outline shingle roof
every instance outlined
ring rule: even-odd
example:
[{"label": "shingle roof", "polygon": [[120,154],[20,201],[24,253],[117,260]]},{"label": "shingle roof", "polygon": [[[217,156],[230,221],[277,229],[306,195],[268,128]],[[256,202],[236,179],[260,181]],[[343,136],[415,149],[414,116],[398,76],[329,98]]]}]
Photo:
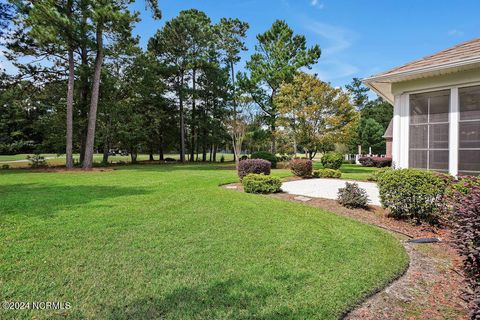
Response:
[{"label": "shingle roof", "polygon": [[376,75],[377,76],[404,72],[423,68],[427,68],[431,66],[436,66],[456,62],[464,61],[480,57],[480,37],[472,40],[462,43],[450,48],[411,62]]}]

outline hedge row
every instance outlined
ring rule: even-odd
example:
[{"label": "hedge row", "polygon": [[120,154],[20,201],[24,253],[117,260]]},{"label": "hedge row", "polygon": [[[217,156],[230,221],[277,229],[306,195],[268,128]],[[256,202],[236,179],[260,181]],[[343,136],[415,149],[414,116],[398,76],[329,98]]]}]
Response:
[{"label": "hedge row", "polygon": [[388,157],[363,157],[359,158],[359,161],[362,166],[371,167],[379,167],[377,168],[386,167],[390,167],[392,164],[392,158]]}]

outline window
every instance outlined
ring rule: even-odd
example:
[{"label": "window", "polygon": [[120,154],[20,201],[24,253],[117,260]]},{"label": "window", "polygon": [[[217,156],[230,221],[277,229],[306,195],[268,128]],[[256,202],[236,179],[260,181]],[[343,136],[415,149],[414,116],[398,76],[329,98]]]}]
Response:
[{"label": "window", "polygon": [[410,95],[410,112],[409,149],[409,167],[443,171],[448,171],[449,163],[449,120],[450,90],[441,91]]},{"label": "window", "polygon": [[459,165],[458,170],[460,175],[480,175],[480,86],[459,88],[459,106],[460,110],[459,127]]}]

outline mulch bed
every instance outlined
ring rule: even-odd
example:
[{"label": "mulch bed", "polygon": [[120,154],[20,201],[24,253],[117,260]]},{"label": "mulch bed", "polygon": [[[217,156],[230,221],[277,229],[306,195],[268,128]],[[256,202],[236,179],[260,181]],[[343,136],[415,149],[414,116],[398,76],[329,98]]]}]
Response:
[{"label": "mulch bed", "polygon": [[[461,271],[461,260],[452,245],[452,236],[450,230],[428,225],[415,225],[406,221],[399,221],[389,217],[386,210],[377,206],[370,206],[366,209],[348,209],[338,204],[335,200],[316,198],[304,202],[294,199],[298,196],[281,192],[267,196],[292,201],[319,208],[358,220],[364,223],[371,224],[387,230],[392,233],[401,241],[410,257],[410,265],[405,274],[381,291],[370,297],[352,311],[346,315],[344,319],[399,319],[468,319],[468,311],[467,304],[462,298],[466,285]],[[426,244],[413,244],[403,241],[411,238],[434,238],[440,238],[442,242]],[[222,186],[239,191],[243,191],[243,186],[239,183]],[[287,180],[296,180],[296,178],[290,178]]]}]

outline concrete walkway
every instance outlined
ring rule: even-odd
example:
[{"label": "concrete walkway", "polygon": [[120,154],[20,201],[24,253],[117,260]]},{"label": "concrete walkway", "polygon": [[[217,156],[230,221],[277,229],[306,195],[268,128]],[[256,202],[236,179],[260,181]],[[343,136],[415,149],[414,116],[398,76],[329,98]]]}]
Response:
[{"label": "concrete walkway", "polygon": [[282,183],[282,190],[287,193],[297,195],[316,198],[324,198],[337,200],[338,189],[345,187],[346,182],[353,182],[357,183],[359,187],[365,189],[369,198],[369,204],[381,206],[378,188],[375,182],[364,182],[335,179],[305,179],[303,180],[299,180]]}]

